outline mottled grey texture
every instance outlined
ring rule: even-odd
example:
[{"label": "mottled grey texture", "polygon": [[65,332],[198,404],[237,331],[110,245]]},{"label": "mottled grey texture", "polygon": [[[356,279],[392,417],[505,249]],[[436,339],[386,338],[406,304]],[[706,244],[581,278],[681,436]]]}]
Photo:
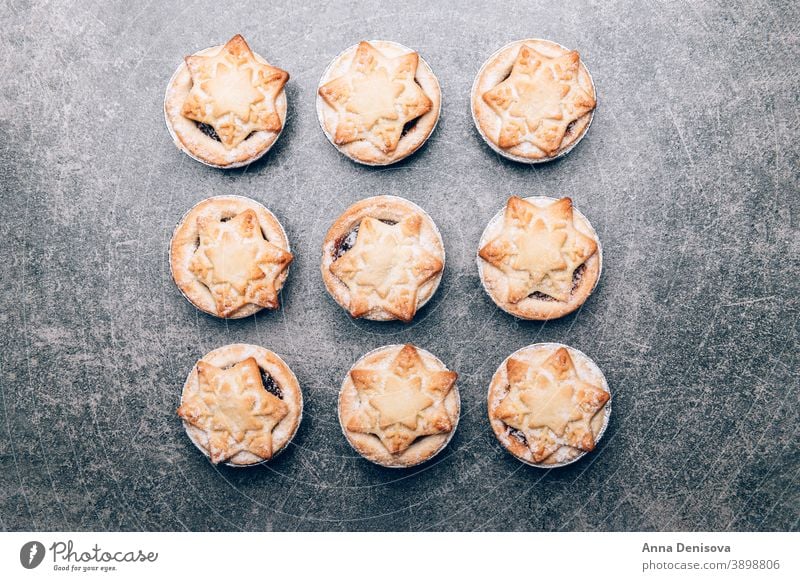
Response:
[{"label": "mottled grey texture", "polygon": [[[2,9],[0,76],[2,331],[0,338],[0,526],[4,529],[243,530],[475,530],[769,530],[798,528],[798,160],[798,3],[756,0],[641,4],[625,2],[527,3],[468,1],[451,8],[426,0],[361,9],[349,3],[254,2],[249,5],[57,2],[41,6],[10,0]],[[352,202],[381,192],[406,196],[430,212],[442,231],[449,260],[439,293],[410,326],[352,321],[325,292],[319,272],[319,249],[329,222]],[[496,308],[480,287],[474,256],[482,228],[509,195],[570,195],[596,227],[604,245],[605,269],[598,289],[579,313],[546,324],[516,321]],[[204,167],[174,148],[163,122],[162,101],[167,81],[184,55],[230,38],[241,32],[258,52],[290,73],[288,126],[272,152],[251,167],[225,172]],[[551,164],[529,167],[502,160],[480,140],[468,111],[469,90],[478,67],[497,47],[523,37],[545,37],[580,50],[598,85],[599,107],[589,134],[571,154]],[[599,450],[571,467],[548,472],[521,465],[497,445],[486,420],[486,392],[493,370],[512,350],[539,341],[563,341],[593,356],[608,378],[614,397],[614,417]],[[327,142],[314,115],[317,80],[331,58],[362,38],[388,38],[418,49],[440,78],[444,97],[442,119],[427,146],[406,161],[385,169],[362,168],[342,156]],[[433,352],[459,373],[463,412],[456,436],[435,462],[406,472],[377,468],[353,454],[336,421],[336,396],[345,371],[362,353],[387,343],[411,341]],[[174,225],[187,209],[206,196],[228,193],[254,197],[275,212],[285,225],[296,256],[280,311],[229,322],[202,315],[183,299],[168,276],[167,245]],[[182,383],[197,357],[229,342],[253,342],[277,351],[297,373],[305,393],[305,419],[291,448],[268,466],[242,470],[215,468],[190,444],[175,414]]]}]

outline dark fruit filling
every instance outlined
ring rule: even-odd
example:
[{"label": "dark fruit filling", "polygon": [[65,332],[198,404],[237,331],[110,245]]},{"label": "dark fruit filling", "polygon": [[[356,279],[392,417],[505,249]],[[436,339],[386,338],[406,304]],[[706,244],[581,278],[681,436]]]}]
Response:
[{"label": "dark fruit filling", "polygon": [[213,127],[209,125],[202,123],[196,122],[198,129],[207,136],[215,140],[216,141],[221,142],[221,140]]},{"label": "dark fruit filling", "polygon": [[[280,399],[283,399],[283,395],[280,387],[275,381],[270,374],[263,370],[259,368],[260,374],[264,388],[269,392],[274,395]],[[234,366],[232,365],[222,368],[225,370],[231,369]]]},{"label": "dark fruit filling", "polygon": [[509,436],[513,437],[521,443],[527,446],[527,441],[526,437],[523,432],[509,426],[507,426],[507,432]]},{"label": "dark fruit filling", "polygon": [[[585,263],[582,264],[574,271],[572,281],[572,287],[571,291],[575,292],[574,291],[577,287],[586,269]],[[529,295],[529,298],[533,298],[538,300],[547,301],[555,301],[558,300],[544,293],[538,292],[540,291],[535,291]]]},{"label": "dark fruit filling", "polygon": [[339,239],[334,246],[333,255],[334,261],[337,260],[352,248],[355,244],[359,227],[358,225],[346,235]]},{"label": "dark fruit filling", "polygon": [[[346,235],[337,240],[334,246],[332,255],[335,262],[355,245],[360,224],[357,225]],[[388,220],[379,220],[382,222],[389,225],[393,225],[397,223],[396,221]]]},{"label": "dark fruit filling", "polygon": [[573,131],[576,124],[577,120],[574,120],[568,124],[565,131],[565,135],[571,135]]},{"label": "dark fruit filling", "polygon": [[556,299],[548,295],[538,291],[535,291],[529,295],[529,298],[533,298],[538,300],[547,301],[556,301]]},{"label": "dark fruit filling", "polygon": [[261,371],[261,376],[263,385],[266,390],[280,399],[284,399],[283,398],[282,392],[279,386],[274,380],[271,375],[262,370]]},{"label": "dark fruit filling", "polygon": [[404,124],[403,129],[401,134],[401,138],[408,134],[416,125],[419,119],[420,118],[416,118]]},{"label": "dark fruit filling", "polygon": [[[196,125],[201,132],[212,139],[218,142],[221,142],[221,140],[215,129],[210,125],[198,122],[195,122]],[[256,132],[252,132],[244,139],[246,140],[250,138]]]},{"label": "dark fruit filling", "polygon": [[579,266],[573,273],[572,286],[573,291],[579,284],[586,269],[585,263]]}]

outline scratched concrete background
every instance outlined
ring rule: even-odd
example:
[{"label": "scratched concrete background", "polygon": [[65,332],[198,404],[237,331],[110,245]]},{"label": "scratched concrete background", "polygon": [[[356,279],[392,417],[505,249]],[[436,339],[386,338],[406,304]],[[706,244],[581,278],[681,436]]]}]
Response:
[{"label": "scratched concrete background", "polygon": [[[9,530],[791,530],[798,529],[798,184],[799,4],[753,0],[639,4],[619,1],[551,3],[465,1],[449,9],[428,0],[386,4],[258,2],[233,6],[209,3],[46,2],[7,1],[2,10],[0,73],[0,217],[3,308],[0,312],[0,527]],[[474,257],[481,230],[510,194],[570,196],[596,227],[605,249],[605,268],[599,288],[579,313],[551,323],[520,323],[496,308],[480,287]],[[325,292],[318,269],[323,234],[336,215],[360,198],[382,193],[405,196],[428,210],[443,231],[448,265],[437,296],[409,326],[352,321]],[[241,32],[258,52],[290,73],[288,126],[274,149],[256,165],[231,172],[206,168],[175,149],[163,123],[162,102],[166,83],[184,55],[223,41]],[[497,157],[479,138],[468,111],[469,88],[480,65],[499,46],[524,37],[544,37],[580,50],[598,85],[599,108],[586,140],[561,161],[529,168]],[[394,39],[419,50],[439,77],[444,95],[442,120],[427,146],[407,161],[383,170],[352,164],[329,144],[316,122],[315,92],[321,72],[339,51],[363,38]],[[606,373],[614,398],[614,417],[598,451],[573,466],[547,472],[522,465],[498,446],[487,423],[485,399],[490,376],[510,351],[540,341],[562,341],[588,353]],[[455,438],[435,461],[407,472],[381,469],[359,458],[348,446],[336,421],[336,397],[342,378],[359,355],[380,345],[409,341],[427,348],[459,372],[463,413]],[[296,255],[280,311],[229,322],[202,315],[183,299],[170,280],[166,246],[175,223],[194,203],[217,193],[251,196],[273,210],[285,225]],[[175,414],[184,377],[203,353],[230,342],[252,342],[273,349],[287,361],[301,381],[306,404],[304,421],[291,448],[268,466],[242,470],[214,467],[189,443]]]}]

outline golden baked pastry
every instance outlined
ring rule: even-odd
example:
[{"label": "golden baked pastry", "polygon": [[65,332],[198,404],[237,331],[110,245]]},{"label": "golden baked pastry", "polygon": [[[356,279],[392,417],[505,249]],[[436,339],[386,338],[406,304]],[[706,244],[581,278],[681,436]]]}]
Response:
[{"label": "golden baked pastry", "polygon": [[439,115],[440,97],[438,82],[430,69],[417,53],[399,44],[385,41],[363,42],[338,56],[324,74],[318,90],[318,113],[322,127],[333,144],[341,151],[356,161],[373,165],[382,165],[395,162],[414,152],[427,138],[433,130]]},{"label": "golden baked pastry", "polygon": [[458,374],[449,370],[433,355],[410,344],[386,346],[365,355],[353,366],[344,382],[339,399],[339,418],[345,435],[350,443],[362,456],[376,463],[390,467],[407,467],[426,461],[441,450],[449,440],[457,423],[459,412],[459,400],[455,382]]},{"label": "golden baked pastry", "polygon": [[550,466],[568,463],[593,450],[605,427],[610,409],[607,405],[610,395],[601,372],[590,359],[577,350],[558,344],[546,343],[527,347],[511,355],[500,367],[493,378],[489,393],[489,417],[495,434],[506,449],[525,462]]},{"label": "golden baked pastry", "polygon": [[223,462],[236,466],[247,465],[269,460],[286,446],[297,430],[302,412],[302,396],[295,376],[282,360],[272,352],[254,345],[234,344],[212,351],[198,361],[186,381],[178,412],[191,439],[215,464]]},{"label": "golden baked pastry", "polygon": [[285,233],[274,215],[255,201],[240,196],[219,196],[205,200],[190,210],[177,226],[171,243],[170,261],[173,278],[182,292],[194,305],[208,313],[225,318],[241,318],[252,314],[263,308],[276,309],[279,305],[278,294],[286,278],[289,265],[293,260]]},{"label": "golden baked pastry", "polygon": [[327,288],[333,297],[354,317],[362,317],[373,320],[392,320],[411,321],[420,307],[428,300],[438,286],[444,266],[444,248],[438,230],[428,215],[419,207],[405,199],[392,196],[379,196],[363,200],[350,207],[330,228],[323,244],[322,273]]},{"label": "golden baked pastry", "polygon": [[204,50],[188,57],[170,81],[165,102],[165,112],[168,125],[178,146],[194,157],[210,165],[221,167],[236,167],[250,162],[264,154],[272,145],[282,130],[286,114],[286,102],[284,87],[289,77],[287,72],[272,66],[252,52],[242,36],[237,34],[223,46]]},{"label": "golden baked pastry", "polygon": [[574,209],[570,198],[556,200],[544,197],[523,199],[513,196],[508,201],[502,217],[496,215],[483,234],[478,255],[479,272],[484,285],[494,302],[504,310],[521,318],[543,320],[562,316],[576,310],[591,293],[599,276],[601,263],[598,238],[587,220]]},{"label": "golden baked pastry", "polygon": [[496,151],[518,161],[532,162],[549,160],[565,152],[577,142],[587,129],[596,103],[594,87],[590,77],[577,52],[568,50],[553,42],[536,39],[528,39],[510,44],[493,55],[480,71],[473,87],[471,99],[474,119],[481,134]]}]

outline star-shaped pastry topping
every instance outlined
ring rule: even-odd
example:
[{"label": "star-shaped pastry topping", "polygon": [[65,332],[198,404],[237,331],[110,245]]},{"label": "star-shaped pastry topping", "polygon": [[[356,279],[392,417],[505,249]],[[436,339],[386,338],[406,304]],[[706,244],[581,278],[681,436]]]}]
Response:
[{"label": "star-shaped pastry topping", "polygon": [[416,439],[428,435],[446,433],[452,430],[453,424],[444,406],[444,400],[452,388],[458,375],[451,371],[432,371],[426,367],[414,345],[406,344],[387,369],[358,368],[351,370],[350,375],[361,402],[360,409],[347,421],[346,428],[351,431],[376,435],[391,454],[398,454],[409,448]]},{"label": "star-shaped pastry topping", "polygon": [[360,224],[355,245],[341,257],[330,265],[330,271],[346,285],[350,292],[349,311],[353,317],[360,317],[374,308],[380,308],[403,321],[409,322],[416,314],[418,289],[443,269],[443,262],[420,246],[422,216],[413,214],[394,224],[388,224],[370,217],[364,218]]},{"label": "star-shaped pastry topping", "polygon": [[516,303],[535,292],[539,292],[561,301],[568,301],[573,285],[573,274],[597,249],[597,242],[574,228],[572,203],[570,198],[563,198],[541,208],[518,197],[510,197],[505,210],[503,229],[499,236],[480,249],[479,256],[502,271],[508,278],[507,302]]},{"label": "star-shaped pastry topping", "polygon": [[212,217],[198,217],[198,226],[200,243],[189,263],[189,269],[210,291],[215,301],[218,315],[227,318],[246,304],[254,304],[267,308],[278,308],[276,281],[293,259],[292,255],[264,239],[256,213],[252,209],[248,209],[225,222]]},{"label": "star-shaped pastry topping", "polygon": [[251,357],[225,370],[200,360],[197,364],[197,390],[186,392],[177,414],[188,423],[206,432],[208,436],[208,452],[213,463],[223,462],[243,451],[249,452],[265,460],[271,459],[273,453],[272,440],[272,430],[289,412],[288,406],[279,398],[264,389],[259,368],[255,359]]},{"label": "star-shaped pastry topping", "polygon": [[524,142],[530,142],[548,155],[554,155],[561,146],[568,125],[595,108],[595,99],[580,86],[578,76],[580,64],[579,53],[573,51],[558,57],[546,57],[524,43],[520,48],[509,77],[492,89],[483,94],[483,99],[502,120],[498,141],[499,148],[507,149]]},{"label": "star-shaped pastry topping", "polygon": [[235,148],[254,131],[266,131],[277,132],[281,130],[282,123],[276,109],[276,99],[290,76],[287,72],[258,61],[241,35],[236,35],[214,56],[190,56],[185,58],[193,83],[182,109],[182,114],[189,119],[212,126],[226,149]]},{"label": "star-shaped pastry topping", "polygon": [[386,154],[395,151],[402,135],[404,125],[432,110],[432,102],[415,80],[419,57],[416,52],[389,59],[367,42],[361,42],[347,72],[342,76],[331,81],[320,87],[319,93],[326,102],[338,112],[338,119],[333,140],[338,146],[356,141],[367,140]]},{"label": "star-shaped pastry topping", "polygon": [[536,462],[542,462],[562,446],[569,446],[585,451],[591,451],[596,446],[591,421],[611,397],[605,390],[584,381],[578,375],[569,352],[562,347],[550,355],[539,368],[512,357],[506,363],[509,391],[494,412],[494,416],[512,428],[522,432]]}]

